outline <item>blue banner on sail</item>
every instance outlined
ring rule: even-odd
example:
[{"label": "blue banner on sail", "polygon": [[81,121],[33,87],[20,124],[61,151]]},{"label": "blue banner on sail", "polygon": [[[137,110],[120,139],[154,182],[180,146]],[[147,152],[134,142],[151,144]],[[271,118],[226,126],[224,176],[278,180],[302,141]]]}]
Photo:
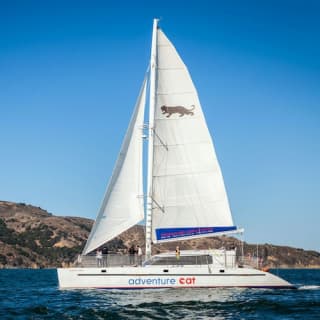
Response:
[{"label": "blue banner on sail", "polygon": [[224,232],[236,230],[238,228],[235,226],[230,226],[226,227],[220,226],[218,227],[202,227],[174,228],[164,228],[156,229],[156,236],[157,240],[165,240],[177,238],[182,238],[200,235],[209,235],[211,234]]}]

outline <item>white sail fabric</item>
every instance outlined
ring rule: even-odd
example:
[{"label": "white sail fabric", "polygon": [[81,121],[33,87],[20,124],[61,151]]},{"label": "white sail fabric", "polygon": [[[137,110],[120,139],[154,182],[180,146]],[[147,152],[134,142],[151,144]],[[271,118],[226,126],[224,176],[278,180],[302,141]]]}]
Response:
[{"label": "white sail fabric", "polygon": [[158,242],[210,235],[216,232],[220,232],[237,229],[233,225],[231,214],[222,176],[210,134],[207,127],[197,93],[187,69],[174,47],[162,31],[158,28],[157,41],[157,62],[155,119],[154,132],[153,190],[152,197],[154,201],[152,219],[153,241]]},{"label": "white sail fabric", "polygon": [[142,129],[143,125],[147,82],[145,79],[137,101],[136,106],[129,125],[110,181],[97,217],[83,252],[83,254],[88,254],[110,240],[137,223],[142,220],[144,216],[142,170],[142,147],[143,143],[142,138]]}]

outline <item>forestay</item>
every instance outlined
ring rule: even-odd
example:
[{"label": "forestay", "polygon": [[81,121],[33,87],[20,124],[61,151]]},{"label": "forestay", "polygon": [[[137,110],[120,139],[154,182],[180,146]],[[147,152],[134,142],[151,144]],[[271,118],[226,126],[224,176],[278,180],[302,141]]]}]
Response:
[{"label": "forestay", "polygon": [[224,232],[236,229],[233,223],[223,179],[210,134],[208,130],[197,93],[187,69],[174,47],[162,31],[158,28],[157,41],[156,96],[154,131],[153,174],[153,212],[152,216],[153,232],[153,241],[157,242],[210,235],[217,232]]},{"label": "forestay", "polygon": [[142,166],[142,129],[143,125],[147,82],[145,78],[128,128],[110,181],[97,217],[85,247],[83,254],[89,253],[137,223],[143,219],[144,215],[143,195]]}]

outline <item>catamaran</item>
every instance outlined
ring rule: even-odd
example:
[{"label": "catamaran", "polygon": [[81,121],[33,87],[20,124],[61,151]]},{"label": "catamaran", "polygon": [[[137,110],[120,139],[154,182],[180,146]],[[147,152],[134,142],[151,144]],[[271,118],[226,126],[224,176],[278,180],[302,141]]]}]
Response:
[{"label": "catamaran", "polygon": [[[292,284],[270,273],[238,263],[236,249],[194,250],[164,253],[151,256],[152,244],[241,233],[244,231],[234,226],[222,175],[213,144],[204,116],[195,86],[185,65],[173,45],[158,25],[158,20],[154,19],[153,27],[150,66],[144,80],[117,160],[100,209],[82,254],[82,263],[75,267],[58,269],[59,288],[97,288],[116,289],[230,287],[276,288],[294,288]],[[106,243],[144,219],[146,224],[145,235],[145,260],[142,264],[129,265],[121,261],[116,265],[93,266],[85,263],[86,259]],[[143,196],[143,138],[148,137],[147,186],[147,195]],[[149,88],[149,122],[145,125],[144,114],[147,97],[147,88]]]}]

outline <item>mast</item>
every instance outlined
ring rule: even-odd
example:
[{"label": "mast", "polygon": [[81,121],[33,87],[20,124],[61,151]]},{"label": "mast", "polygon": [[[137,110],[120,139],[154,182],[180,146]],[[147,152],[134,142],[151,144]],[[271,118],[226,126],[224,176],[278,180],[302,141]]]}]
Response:
[{"label": "mast", "polygon": [[152,181],[153,175],[153,155],[154,125],[155,101],[156,94],[155,93],[156,74],[157,52],[157,31],[158,19],[154,19],[153,22],[152,45],[151,47],[150,70],[150,76],[149,115],[149,125],[148,129],[149,133],[148,138],[148,165],[147,188],[147,197],[146,220],[146,251],[145,251],[147,260],[151,255],[151,249],[152,227],[152,207],[153,203],[152,198],[152,191],[153,185]]}]

